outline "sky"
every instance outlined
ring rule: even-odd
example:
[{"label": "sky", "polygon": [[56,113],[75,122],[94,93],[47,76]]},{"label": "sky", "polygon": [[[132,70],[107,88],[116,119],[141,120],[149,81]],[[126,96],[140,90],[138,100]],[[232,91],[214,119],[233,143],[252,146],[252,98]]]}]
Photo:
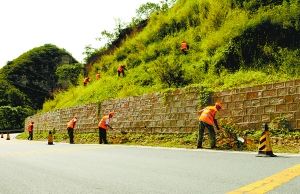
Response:
[{"label": "sky", "polygon": [[102,31],[106,30],[112,33],[116,25],[116,21],[119,20],[123,23],[130,23],[132,18],[136,15],[136,10],[143,4],[149,2],[158,3],[162,0],[2,0],[0,3],[0,67],[6,66],[7,61],[11,61],[18,57],[25,52],[45,44],[53,44],[60,48],[63,48],[71,54],[78,62],[83,62],[83,54],[85,46],[90,45],[94,48],[100,48],[104,43],[95,39],[100,37]]}]

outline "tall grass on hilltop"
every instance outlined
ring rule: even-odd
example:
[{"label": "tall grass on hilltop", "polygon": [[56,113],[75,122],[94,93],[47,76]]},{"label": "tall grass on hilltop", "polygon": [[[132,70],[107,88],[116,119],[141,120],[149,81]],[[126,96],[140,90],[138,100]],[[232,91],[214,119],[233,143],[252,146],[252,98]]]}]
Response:
[{"label": "tall grass on hilltop", "polygon": [[[94,63],[90,64],[89,73],[91,78],[99,70],[103,76],[100,81],[92,83],[87,87],[80,86],[69,90],[65,93],[57,94],[54,100],[46,102],[44,106],[44,111],[59,108],[100,101],[163,90],[167,88],[185,87],[191,84],[206,86],[215,91],[237,87],[243,87],[272,82],[300,78],[300,0],[278,0],[274,1],[240,0],[178,0],[170,9],[153,12],[148,19],[144,28],[127,35],[119,46],[111,45],[112,50],[95,58]],[[116,70],[120,64],[125,64],[128,70],[125,78],[117,79]],[[182,40],[186,40],[190,47],[187,55],[183,55],[180,51],[180,44]]]}]

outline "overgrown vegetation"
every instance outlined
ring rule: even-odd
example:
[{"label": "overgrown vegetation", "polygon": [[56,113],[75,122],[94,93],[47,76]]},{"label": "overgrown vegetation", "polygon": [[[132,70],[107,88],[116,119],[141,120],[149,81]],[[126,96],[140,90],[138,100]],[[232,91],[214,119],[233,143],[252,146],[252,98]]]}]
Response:
[{"label": "overgrown vegetation", "polygon": [[[139,11],[146,14],[148,18],[135,19],[127,26],[118,22],[115,32],[110,33],[110,40],[105,47],[88,51],[93,60],[87,60],[86,68],[90,77],[94,77],[97,71],[101,72],[101,80],[93,83],[84,89],[80,86],[67,92],[56,95],[54,100],[45,103],[43,111],[110,99],[138,95],[155,91],[162,91],[166,88],[186,87],[192,84],[208,88],[213,91],[249,86],[293,79],[300,77],[300,4],[299,0],[258,1],[254,0],[228,0],[224,1],[218,0],[179,0],[174,4],[170,4],[163,9],[161,5],[146,4]],[[126,64],[128,70],[126,78],[118,79],[116,71],[120,64]],[[180,51],[180,44],[182,40],[186,40],[190,47],[187,55],[183,55]],[[68,102],[69,96],[73,96],[73,102]],[[73,95],[74,91],[80,91],[80,95]],[[136,25],[143,21],[143,26]]]},{"label": "overgrown vegetation", "polygon": [[[77,63],[75,59],[66,51],[50,44],[46,44],[46,45],[32,49],[12,61],[9,61],[0,71],[0,118],[1,122],[0,127],[0,131],[7,130],[22,129],[24,125],[24,119],[28,116],[33,114],[38,109],[42,108],[42,105],[46,99],[52,98],[55,91],[77,83],[77,79],[82,70],[82,67],[78,68],[78,65],[73,66],[72,64]],[[72,72],[68,73],[66,69],[71,68]],[[77,68],[76,72],[73,67]],[[59,65],[61,66],[56,70]]]}]

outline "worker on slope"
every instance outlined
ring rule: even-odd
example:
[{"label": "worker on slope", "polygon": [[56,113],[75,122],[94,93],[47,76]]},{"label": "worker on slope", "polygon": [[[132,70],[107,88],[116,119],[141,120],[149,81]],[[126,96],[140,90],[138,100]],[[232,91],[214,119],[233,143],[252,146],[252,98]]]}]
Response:
[{"label": "worker on slope", "polygon": [[29,133],[29,135],[27,139],[29,140],[33,140],[33,133],[34,123],[35,122],[31,121],[28,126],[27,129]]},{"label": "worker on slope", "polygon": [[85,77],[83,83],[84,87],[85,86],[90,82],[90,78],[89,77]]},{"label": "worker on slope", "polygon": [[96,80],[99,80],[100,78],[100,73],[98,71],[96,75]]},{"label": "worker on slope", "polygon": [[181,48],[180,49],[182,53],[186,55],[189,49],[189,46],[185,40],[184,39],[181,43]]},{"label": "worker on slope", "polygon": [[120,65],[117,70],[118,74],[118,77],[120,77],[121,73],[124,78],[125,76],[125,70],[127,70],[125,66],[126,65]]},{"label": "worker on slope", "polygon": [[75,115],[67,124],[67,129],[69,137],[70,143],[70,144],[74,144],[74,129],[77,121],[77,117]]},{"label": "worker on slope", "polygon": [[113,117],[115,113],[113,112],[111,112],[107,115],[103,116],[103,117],[98,124],[99,134],[99,144],[102,144],[103,141],[104,144],[108,144],[107,139],[107,132],[108,128],[112,129],[112,127],[110,125],[111,118]]},{"label": "worker on slope", "polygon": [[215,106],[209,106],[199,111],[200,116],[199,119],[199,131],[198,140],[197,149],[201,149],[202,148],[202,144],[204,133],[204,129],[207,128],[209,133],[210,139],[210,145],[212,149],[216,147],[216,136],[214,128],[213,124],[214,125],[215,125],[217,130],[219,130],[219,127],[216,119],[215,118],[217,112],[222,108],[220,103],[216,103]]}]

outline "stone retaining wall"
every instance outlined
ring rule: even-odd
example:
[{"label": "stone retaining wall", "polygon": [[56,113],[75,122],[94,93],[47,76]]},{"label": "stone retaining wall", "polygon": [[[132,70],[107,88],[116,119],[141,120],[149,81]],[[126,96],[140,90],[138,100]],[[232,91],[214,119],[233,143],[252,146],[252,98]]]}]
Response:
[{"label": "stone retaining wall", "polygon": [[[111,111],[117,112],[111,123],[116,131],[140,132],[153,133],[189,133],[195,131],[198,127],[197,112],[200,108],[200,95],[201,88],[188,88],[186,89],[178,89],[171,92],[150,94],[136,97],[105,101],[100,104],[92,104],[70,108],[63,109],[43,114],[37,114],[27,118],[26,123],[31,120],[35,121],[35,130],[50,130],[65,131],[67,122],[75,115],[79,118],[75,130],[85,132],[96,131],[99,118]],[[277,83],[237,89],[214,93],[212,97],[212,102],[218,101],[222,103],[224,109],[218,114],[219,118],[232,118],[234,122],[244,128],[253,129],[259,129],[263,122],[270,122],[277,117],[286,117],[293,128],[300,129],[300,80],[295,80],[286,82]]]}]

